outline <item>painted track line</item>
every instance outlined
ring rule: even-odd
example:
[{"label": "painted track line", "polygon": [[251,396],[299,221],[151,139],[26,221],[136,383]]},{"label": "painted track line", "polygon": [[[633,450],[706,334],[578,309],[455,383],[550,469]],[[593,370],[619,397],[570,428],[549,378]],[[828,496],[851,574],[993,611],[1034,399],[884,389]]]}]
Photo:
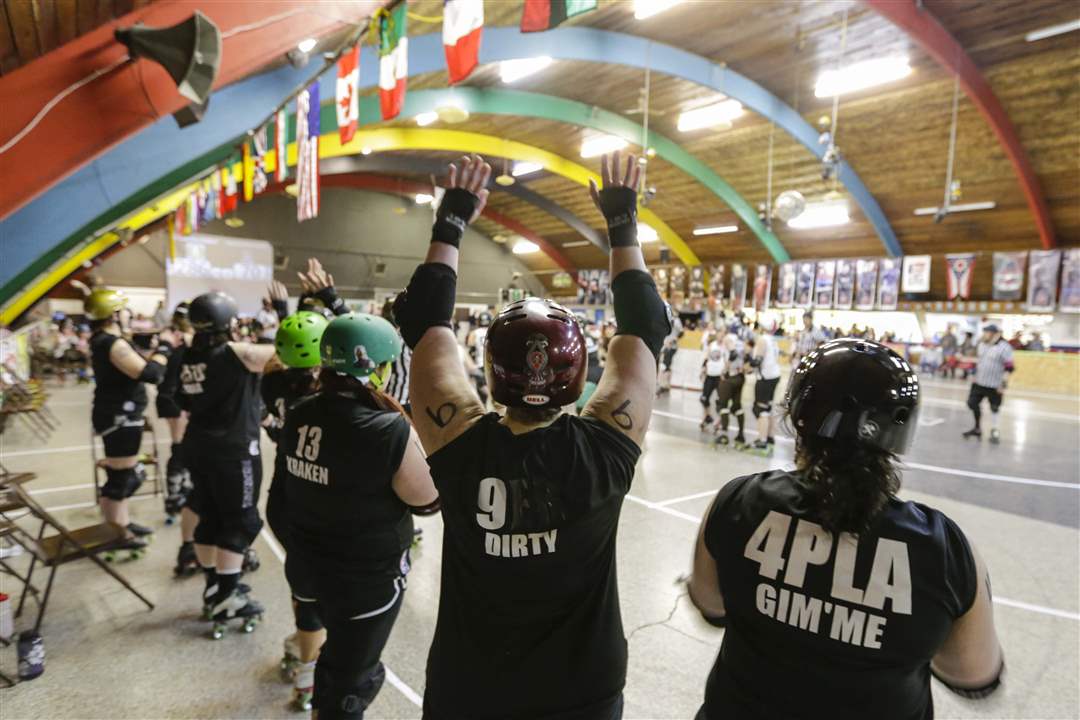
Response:
[{"label": "painted track line", "polygon": [[[88,443],[84,445],[66,446],[55,448],[44,448],[32,450],[25,450],[10,452],[4,452],[0,453],[0,458],[4,459],[8,458],[17,457],[61,453],[67,453],[81,451],[88,451],[92,448]],[[157,440],[157,445],[171,444],[171,439],[165,438]]]},{"label": "painted track line", "polygon": [[[408,700],[418,707],[423,707],[423,697],[410,687],[393,672],[390,667],[384,665],[386,681],[395,688]],[[260,535],[269,547],[272,553],[281,563],[285,563],[286,553],[275,537],[265,527],[260,531]]]}]

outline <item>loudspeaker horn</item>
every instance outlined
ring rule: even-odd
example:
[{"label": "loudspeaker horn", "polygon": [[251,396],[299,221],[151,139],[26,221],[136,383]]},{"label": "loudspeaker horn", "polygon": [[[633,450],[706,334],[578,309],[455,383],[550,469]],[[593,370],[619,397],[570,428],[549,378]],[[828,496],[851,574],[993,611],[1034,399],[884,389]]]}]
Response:
[{"label": "loudspeaker horn", "polygon": [[115,39],[127,47],[132,57],[142,57],[150,59],[162,65],[177,84],[180,94],[197,104],[204,104],[209,96],[220,65],[222,49],[221,33],[215,24],[198,10],[186,21],[168,28],[146,28],[140,24],[127,28],[118,28],[115,32]]}]

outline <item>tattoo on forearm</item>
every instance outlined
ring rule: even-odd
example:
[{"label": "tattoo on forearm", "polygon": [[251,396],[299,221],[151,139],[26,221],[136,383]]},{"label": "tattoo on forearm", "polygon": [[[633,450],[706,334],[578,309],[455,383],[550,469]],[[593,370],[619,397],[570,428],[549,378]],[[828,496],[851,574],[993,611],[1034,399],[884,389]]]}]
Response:
[{"label": "tattoo on forearm", "polygon": [[612,420],[623,430],[631,430],[634,426],[633,420],[627,410],[631,403],[630,399],[627,399],[611,413]]},{"label": "tattoo on forearm", "polygon": [[454,418],[458,411],[457,406],[451,402],[447,402],[438,407],[434,412],[430,407],[424,409],[426,413],[433,423],[434,423],[440,428],[445,428]]}]

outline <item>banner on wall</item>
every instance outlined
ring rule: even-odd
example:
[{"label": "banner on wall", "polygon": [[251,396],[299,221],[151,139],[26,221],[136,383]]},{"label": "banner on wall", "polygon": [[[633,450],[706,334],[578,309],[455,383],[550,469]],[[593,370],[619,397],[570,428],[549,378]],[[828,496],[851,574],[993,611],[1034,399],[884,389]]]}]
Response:
[{"label": "banner on wall", "polygon": [[836,262],[832,260],[818,262],[816,272],[814,298],[814,308],[825,309],[831,308],[833,299]]},{"label": "banner on wall", "polygon": [[609,279],[607,270],[593,270],[578,271],[578,296],[577,300],[579,304],[594,305],[607,305]]},{"label": "banner on wall", "polygon": [[779,308],[791,308],[794,302],[796,279],[796,264],[792,262],[780,264],[778,278],[778,286],[776,300],[776,306]]},{"label": "banner on wall", "polygon": [[223,291],[235,300],[240,314],[253,317],[262,306],[262,300],[268,284],[273,280],[273,247],[267,241],[197,234],[186,236],[175,238],[176,250],[175,257],[166,259],[166,281],[167,307],[174,307],[180,302],[211,291]]},{"label": "banner on wall", "polygon": [[1061,250],[1051,250],[1047,251],[1030,251],[1029,256],[1027,310],[1037,312],[1051,312],[1055,309],[1056,303],[1058,274],[1060,269],[1061,255]]},{"label": "banner on wall", "polygon": [[732,312],[738,312],[742,310],[745,305],[747,285],[747,275],[746,266],[739,264],[732,264],[732,271],[730,297],[730,304]]},{"label": "banner on wall", "polygon": [[754,310],[760,312],[768,309],[771,292],[772,273],[770,265],[764,264],[757,264],[755,271],[755,275],[752,296],[752,302]]},{"label": "banner on wall", "polygon": [[880,261],[880,268],[878,288],[878,309],[892,311],[896,309],[898,299],[902,261],[898,258],[885,258]]},{"label": "banner on wall", "polygon": [[854,261],[847,259],[836,260],[834,308],[848,310],[852,307],[854,295],[855,273],[855,266]]},{"label": "banner on wall", "polygon": [[857,259],[856,264],[856,294],[855,309],[866,311],[874,308],[877,287],[878,269],[878,259]]},{"label": "banner on wall", "polygon": [[808,309],[812,307],[813,303],[813,293],[815,278],[815,262],[799,262],[797,265],[797,271],[795,301],[795,307]]},{"label": "banner on wall", "polygon": [[724,264],[715,264],[710,266],[709,271],[709,295],[717,300],[722,300],[724,293]]},{"label": "banner on wall", "polygon": [[994,300],[1019,300],[1021,295],[1026,257],[1026,252],[995,252],[993,258],[993,285],[992,296]]},{"label": "banner on wall", "polygon": [[689,297],[692,300],[700,300],[705,297],[704,268],[700,265],[690,268]]},{"label": "banner on wall", "polygon": [[903,293],[928,293],[930,289],[931,256],[927,255],[903,256],[903,266],[902,289]]},{"label": "banner on wall", "polygon": [[680,309],[684,306],[686,299],[687,277],[686,267],[678,265],[671,268],[670,273],[670,302],[674,309]]},{"label": "banner on wall", "polygon": [[1062,283],[1059,307],[1063,312],[1080,313],[1080,248],[1072,248],[1064,251],[1063,256]]},{"label": "banner on wall", "polygon": [[962,299],[970,298],[975,262],[975,256],[972,252],[963,254],[952,254],[946,255],[947,269],[947,300]]},{"label": "banner on wall", "polygon": [[664,300],[668,302],[669,296],[669,274],[667,268],[660,267],[650,269],[650,273],[653,277],[659,293]]}]

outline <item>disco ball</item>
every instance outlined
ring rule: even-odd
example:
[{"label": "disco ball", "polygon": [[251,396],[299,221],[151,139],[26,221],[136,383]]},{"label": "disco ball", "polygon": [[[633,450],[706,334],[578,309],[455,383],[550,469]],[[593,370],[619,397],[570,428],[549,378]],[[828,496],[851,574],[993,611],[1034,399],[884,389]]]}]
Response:
[{"label": "disco ball", "polygon": [[783,192],[777,197],[774,208],[774,215],[784,221],[789,221],[801,215],[805,209],[806,203],[805,199],[800,192],[793,190],[788,190]]}]

